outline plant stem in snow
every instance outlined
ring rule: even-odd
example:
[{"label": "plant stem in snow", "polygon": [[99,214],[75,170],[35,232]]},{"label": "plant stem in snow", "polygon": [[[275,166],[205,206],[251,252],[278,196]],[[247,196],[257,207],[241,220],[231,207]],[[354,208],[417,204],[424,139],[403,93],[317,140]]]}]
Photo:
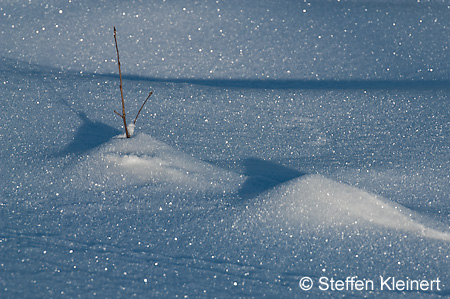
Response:
[{"label": "plant stem in snow", "polygon": [[116,30],[114,26],[114,33],[115,45],[117,54],[117,58],[119,71],[120,84],[120,88],[122,104],[122,114],[120,114],[116,111],[113,112],[117,113],[117,114],[122,117],[124,124],[126,137],[129,138],[131,138],[130,137],[127,126],[126,120],[126,116],[124,100],[122,84],[122,80],[120,64],[119,55],[118,44],[117,46]]}]

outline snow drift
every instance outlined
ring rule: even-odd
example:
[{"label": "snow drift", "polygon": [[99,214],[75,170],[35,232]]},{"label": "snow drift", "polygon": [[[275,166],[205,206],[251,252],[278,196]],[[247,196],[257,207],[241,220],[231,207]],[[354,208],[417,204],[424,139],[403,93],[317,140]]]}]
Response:
[{"label": "snow drift", "polygon": [[96,188],[100,187],[115,188],[137,185],[146,185],[163,186],[169,192],[176,192],[180,190],[196,192],[208,192],[229,193],[238,188],[243,179],[239,174],[226,171],[212,165],[196,159],[173,148],[162,142],[158,141],[146,134],[142,133],[130,138],[117,138],[97,149],[87,156],[75,167],[73,180],[79,182],[79,188]]},{"label": "snow drift", "polygon": [[[122,188],[127,186],[152,185],[164,189],[169,193],[179,192],[206,193],[220,196],[224,194],[235,194],[241,190],[246,183],[254,178],[264,184],[269,184],[268,191],[255,198],[243,198],[257,209],[247,211],[249,219],[265,219],[262,221],[286,222],[291,226],[314,230],[333,229],[350,231],[387,229],[433,239],[450,241],[450,233],[431,228],[426,224],[427,220],[407,208],[388,199],[352,186],[329,179],[321,175],[304,175],[284,183],[275,184],[267,178],[268,173],[254,173],[250,176],[241,175],[235,172],[222,169],[183,153],[164,143],[159,141],[144,133],[141,133],[130,139],[117,138],[90,153],[79,163],[73,181],[80,180],[82,188]],[[247,190],[250,194],[257,194],[261,186],[254,184],[255,191]]]},{"label": "snow drift", "polygon": [[355,233],[361,230],[376,230],[385,229],[392,230],[402,233],[408,233],[427,238],[450,241],[450,233],[440,231],[429,226],[434,224],[420,215],[406,208],[387,199],[346,184],[332,180],[320,175],[307,175],[291,181],[260,196],[254,207],[249,210],[247,221],[280,222],[285,222],[291,227],[315,231],[334,229],[348,231]]},{"label": "snow drift", "polygon": [[[1,87],[0,158],[3,178],[0,182],[0,294],[1,298],[54,297],[258,297],[291,298],[356,297],[436,297],[449,295],[450,147],[449,96],[450,55],[448,34],[450,5],[444,1],[257,1],[126,1],[13,1],[0,4],[0,83]],[[442,279],[443,292],[323,292],[315,288],[307,293],[299,290],[299,280],[305,276],[316,278],[323,275],[337,279],[356,276],[373,280],[381,275],[415,279]],[[113,112],[120,107],[119,84],[112,26],[118,30],[127,111],[134,115],[150,89],[155,91],[140,118],[132,139],[117,139],[121,123]]]}]

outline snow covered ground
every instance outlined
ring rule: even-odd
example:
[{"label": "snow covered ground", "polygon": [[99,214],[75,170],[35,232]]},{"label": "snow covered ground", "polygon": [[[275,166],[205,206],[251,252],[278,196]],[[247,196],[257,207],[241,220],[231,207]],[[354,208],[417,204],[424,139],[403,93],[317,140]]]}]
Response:
[{"label": "snow covered ground", "polygon": [[[1,180],[0,185],[0,298],[95,297],[322,297],[450,297],[450,108],[448,95],[450,90],[450,3],[446,1],[305,1],[82,1],[10,1],[0,3]],[[121,139],[123,121],[112,112],[120,109],[119,81],[112,26],[117,28],[128,119],[132,120],[150,90],[155,90],[139,118],[133,138]],[[324,287],[331,279],[345,282],[356,276],[362,282],[375,282],[359,291],[355,285]],[[429,282],[429,288],[391,287],[392,280]]]}]

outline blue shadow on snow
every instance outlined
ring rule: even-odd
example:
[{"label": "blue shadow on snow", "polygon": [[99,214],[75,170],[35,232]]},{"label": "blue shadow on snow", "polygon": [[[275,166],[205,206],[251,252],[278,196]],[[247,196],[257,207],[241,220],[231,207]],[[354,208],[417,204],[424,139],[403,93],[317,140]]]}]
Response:
[{"label": "blue shadow on snow", "polygon": [[63,156],[70,154],[82,154],[107,142],[112,138],[122,132],[117,129],[112,127],[101,122],[93,121],[88,118],[84,112],[79,112],[78,110],[77,114],[82,121],[81,126],[77,130],[73,139],[58,155]]},{"label": "blue shadow on snow", "polygon": [[[450,80],[409,79],[377,80],[379,79],[358,80],[339,80],[329,79],[321,80],[299,79],[231,79],[223,78],[225,79],[177,78],[162,78],[133,75],[123,75],[123,80],[144,81],[160,83],[181,83],[206,86],[225,88],[240,88],[263,89],[270,89],[274,90],[283,89],[316,90],[419,90],[442,89],[450,89]],[[89,74],[95,77],[103,77],[111,79],[118,79],[118,75],[114,74]]]},{"label": "blue shadow on snow", "polygon": [[268,190],[278,185],[293,179],[306,175],[306,173],[295,170],[273,162],[256,158],[248,158],[243,161],[244,173],[247,177],[247,179],[242,186],[238,193],[242,199],[251,199]]}]

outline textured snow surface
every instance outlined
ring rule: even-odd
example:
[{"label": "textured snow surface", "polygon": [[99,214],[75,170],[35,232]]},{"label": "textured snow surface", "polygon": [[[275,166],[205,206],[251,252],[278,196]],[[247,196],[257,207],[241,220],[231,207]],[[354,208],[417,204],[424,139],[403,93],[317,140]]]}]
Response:
[{"label": "textured snow surface", "polygon": [[193,190],[202,192],[213,191],[226,193],[238,189],[239,185],[243,180],[242,176],[236,173],[232,173],[193,158],[162,143],[145,134],[140,134],[130,139],[116,139],[91,154],[83,161],[75,165],[73,181],[80,180],[77,184],[81,188],[114,188],[132,185],[155,185],[155,187],[162,185],[174,190]]},{"label": "textured snow surface", "polygon": [[[3,1],[0,5],[0,164],[0,298],[109,297],[219,297],[320,298],[327,297],[436,298],[450,296],[450,156],[449,55],[450,5],[445,1],[192,1],[67,1]],[[344,280],[352,276],[377,281],[380,276],[429,281],[440,278],[440,290],[320,290],[316,285],[320,277]],[[138,118],[132,138],[123,138],[123,121],[113,111],[122,109],[112,26],[117,28],[127,117],[130,124],[149,92],[154,91]],[[307,275],[316,283],[311,290],[303,292],[298,282]]]},{"label": "textured snow surface", "polygon": [[413,219],[419,217],[401,205],[395,204],[384,198],[351,186],[328,179],[319,175],[309,175],[298,179],[294,180],[282,188],[278,188],[266,194],[260,199],[256,209],[252,209],[249,213],[249,219],[254,218],[250,216],[254,214],[258,215],[257,220],[265,222],[269,219],[276,219],[276,221],[283,221],[302,230],[304,226],[308,229],[314,228],[323,229],[332,229],[338,232],[348,232],[352,234],[358,234],[360,230],[368,229],[373,230],[393,229],[399,232],[407,232],[428,238],[450,241],[450,233],[437,230],[426,226]]}]

